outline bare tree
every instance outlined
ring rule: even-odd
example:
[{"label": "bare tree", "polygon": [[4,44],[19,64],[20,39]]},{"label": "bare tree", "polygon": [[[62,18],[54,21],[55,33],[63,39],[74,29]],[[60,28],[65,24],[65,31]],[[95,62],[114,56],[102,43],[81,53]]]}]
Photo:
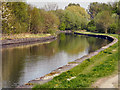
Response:
[{"label": "bare tree", "polygon": [[47,11],[56,10],[58,9],[58,7],[57,3],[48,3],[42,8]]}]

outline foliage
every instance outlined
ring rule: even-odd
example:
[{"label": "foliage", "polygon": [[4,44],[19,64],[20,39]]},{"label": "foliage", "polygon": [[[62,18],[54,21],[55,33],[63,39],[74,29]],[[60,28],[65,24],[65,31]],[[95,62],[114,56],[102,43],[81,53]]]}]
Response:
[{"label": "foliage", "polygon": [[32,11],[31,12],[31,27],[30,25],[31,30],[29,30],[33,33],[37,33],[40,32],[40,25],[41,25],[40,21],[40,17],[39,10],[38,9],[34,7]]},{"label": "foliage", "polygon": [[92,27],[88,27],[88,30],[91,32],[95,32],[96,30],[96,26],[90,26]]},{"label": "foliage", "polygon": [[26,10],[27,6],[24,2],[3,2],[2,5],[3,6],[2,13],[3,11],[2,16],[2,20],[3,18],[2,22],[3,26],[2,27],[3,31],[1,32],[5,33],[9,33],[7,34],[14,33],[19,33],[26,32],[28,27],[27,24],[28,20],[27,22],[28,18],[28,15]]},{"label": "foliage", "polygon": [[88,13],[90,14],[91,18],[92,19],[100,12],[104,10],[108,11],[112,8],[110,4],[103,3],[93,2],[92,4],[91,2],[88,8]]},{"label": "foliage", "polygon": [[64,22],[63,21],[59,27],[60,30],[65,30],[66,26]]},{"label": "foliage", "polygon": [[[103,11],[100,13],[98,13],[94,20],[95,20],[97,30],[99,31],[97,32],[102,32],[107,33],[107,29],[111,23],[112,24],[114,21],[112,17],[111,18],[111,13],[108,11]],[[104,30],[101,30],[102,29]]]},{"label": "foliage", "polygon": [[[49,10],[39,9],[35,7],[33,7],[24,2],[3,2],[2,5],[3,9],[2,10],[2,32],[5,34],[25,33],[55,33],[58,29],[63,30],[82,30],[86,29],[89,31],[96,32],[100,32],[107,33],[107,31],[110,33],[118,33],[119,31],[119,22],[120,14],[119,16],[120,6],[120,1],[118,2],[114,2],[113,4],[107,3],[109,4],[104,3],[100,3],[94,2],[89,5],[88,14],[84,8],[83,8],[78,4],[73,3],[69,3],[65,10],[58,9],[58,8],[57,4],[54,4],[52,3],[46,6]],[[114,22],[114,26],[113,24]],[[90,20],[92,21],[89,21]],[[107,30],[108,29],[110,30]]]},{"label": "foliage", "polygon": [[80,26],[82,28],[80,29],[85,29],[87,23],[89,18],[89,16],[85,10],[85,9],[81,7],[78,5],[74,6],[76,5],[71,5],[73,6],[69,6],[65,9],[68,10],[76,15],[76,25],[78,30]]},{"label": "foliage", "polygon": [[117,4],[117,13],[120,17],[120,0]]},{"label": "foliage", "polygon": [[108,28],[108,33],[113,33],[114,35],[117,31],[117,27],[118,27],[116,23],[111,24]]},{"label": "foliage", "polygon": [[94,20],[95,22],[93,26],[92,24],[92,26],[96,27],[97,31],[96,29],[97,32],[108,33],[118,33],[119,31],[119,27],[118,29],[119,25],[119,16],[120,18],[119,13],[120,0],[119,2],[107,3],[109,4],[102,3],[94,2],[89,5],[88,13],[89,13],[91,17],[91,21],[88,23],[87,27],[88,31],[91,31],[88,29],[92,29],[90,28],[92,23]]},{"label": "foliage", "polygon": [[45,18],[44,21],[45,31],[46,29],[49,34],[49,31],[47,30],[53,29],[54,31],[58,29],[58,26],[60,22],[58,17],[54,14],[51,12],[45,12],[44,17]]},{"label": "foliage", "polygon": [[68,6],[80,6],[80,4],[71,3],[70,2]]},{"label": "foliage", "polygon": [[112,6],[114,7],[112,9],[113,13],[118,13],[116,14],[120,15],[120,1],[118,2],[114,2]]},{"label": "foliage", "polygon": [[88,24],[87,23],[87,27],[95,26],[95,21],[94,20],[90,20]]},{"label": "foliage", "polygon": [[84,8],[83,10],[82,6],[81,8],[80,5],[76,4],[72,4],[70,3],[66,8],[65,10],[58,10],[56,11],[56,15],[59,17],[60,21],[59,29],[62,30],[75,30],[84,29],[86,26],[89,16],[86,12]]},{"label": "foliage", "polygon": [[[53,31],[56,32],[54,31],[58,29],[59,22],[59,18],[56,15],[49,11],[45,11],[41,9],[36,8],[26,4],[25,2],[3,2],[2,7],[3,5],[2,16],[3,20],[2,21],[3,26],[2,27],[2,32],[6,34],[24,33],[28,32],[29,33],[53,33]],[[52,31],[50,30],[54,30]]]}]

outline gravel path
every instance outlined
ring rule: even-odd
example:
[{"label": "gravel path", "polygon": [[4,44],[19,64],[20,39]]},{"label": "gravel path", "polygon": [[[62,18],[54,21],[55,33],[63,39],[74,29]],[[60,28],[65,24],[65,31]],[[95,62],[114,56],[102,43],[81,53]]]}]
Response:
[{"label": "gravel path", "polygon": [[118,88],[118,75],[115,76],[110,78],[104,82],[98,87],[100,88]]},{"label": "gravel path", "polygon": [[107,78],[103,78],[97,81],[93,86],[93,87],[102,88],[118,88],[118,75],[114,75],[116,76],[112,76]]}]

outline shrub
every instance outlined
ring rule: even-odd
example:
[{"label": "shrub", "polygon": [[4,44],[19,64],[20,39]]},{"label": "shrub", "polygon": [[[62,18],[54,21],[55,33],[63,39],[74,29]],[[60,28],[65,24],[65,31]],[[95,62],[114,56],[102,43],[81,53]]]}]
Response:
[{"label": "shrub", "polygon": [[64,22],[62,22],[59,27],[60,30],[65,30],[66,26]]},{"label": "shrub", "polygon": [[117,33],[117,25],[118,24],[115,23],[111,24],[108,28],[108,33],[112,33],[113,35],[116,31]]},{"label": "shrub", "polygon": [[88,30],[92,32],[95,32],[96,28],[96,26],[90,26],[92,27],[88,27]]}]

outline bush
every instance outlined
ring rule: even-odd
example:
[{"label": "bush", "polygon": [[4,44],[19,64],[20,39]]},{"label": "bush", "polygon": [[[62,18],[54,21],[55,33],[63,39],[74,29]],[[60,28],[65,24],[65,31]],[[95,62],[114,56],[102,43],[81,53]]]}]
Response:
[{"label": "bush", "polygon": [[96,26],[90,26],[92,27],[88,27],[88,30],[92,32],[95,32],[96,30]]},{"label": "bush", "polygon": [[115,23],[111,24],[108,28],[108,33],[110,33],[115,34],[117,31],[117,25],[118,24]]},{"label": "bush", "polygon": [[55,35],[55,30],[53,29],[49,29],[48,28],[47,33],[49,33],[53,35]]},{"label": "bush", "polygon": [[59,27],[60,30],[65,30],[66,26],[64,22],[62,22]]}]

